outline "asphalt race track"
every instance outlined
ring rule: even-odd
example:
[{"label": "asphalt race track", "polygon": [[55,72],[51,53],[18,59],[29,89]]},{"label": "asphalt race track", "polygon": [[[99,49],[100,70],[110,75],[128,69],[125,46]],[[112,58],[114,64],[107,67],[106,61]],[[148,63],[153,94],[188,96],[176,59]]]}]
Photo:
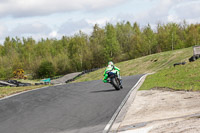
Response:
[{"label": "asphalt race track", "polygon": [[50,87],[42,89],[32,91],[11,97],[6,99],[0,100],[0,133],[101,133],[104,129],[107,124],[131,88],[135,85],[142,75],[135,75],[137,76],[123,77],[123,83],[124,89],[116,92],[110,84],[106,84],[99,80],[95,81],[88,82],[76,83]]}]

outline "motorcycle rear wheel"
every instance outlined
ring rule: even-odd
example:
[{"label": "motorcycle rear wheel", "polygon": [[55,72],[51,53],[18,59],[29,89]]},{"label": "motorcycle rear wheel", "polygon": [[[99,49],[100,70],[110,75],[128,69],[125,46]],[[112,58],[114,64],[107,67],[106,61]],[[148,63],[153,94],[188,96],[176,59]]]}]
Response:
[{"label": "motorcycle rear wheel", "polygon": [[111,82],[113,86],[114,86],[116,90],[120,90],[120,85],[119,80],[115,77],[116,78],[111,78]]}]

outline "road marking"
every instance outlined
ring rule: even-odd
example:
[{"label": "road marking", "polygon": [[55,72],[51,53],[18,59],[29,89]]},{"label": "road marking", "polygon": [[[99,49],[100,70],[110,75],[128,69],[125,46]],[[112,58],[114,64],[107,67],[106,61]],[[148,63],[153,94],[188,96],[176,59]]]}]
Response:
[{"label": "road marking", "polygon": [[19,95],[30,92],[43,89],[50,87],[59,86],[60,85],[64,85],[62,84],[56,84],[58,85],[48,86],[40,88],[32,89],[34,90],[29,90],[21,92],[11,95],[1,98],[0,97],[0,101],[3,100],[13,97]]},{"label": "road marking", "polygon": [[132,92],[137,86],[145,76],[149,75],[147,74],[146,74],[142,76],[138,81],[132,88],[128,93],[118,108],[114,114],[111,119],[106,126],[103,131],[103,133],[108,133],[110,130],[115,120],[123,107],[127,101],[130,96]]},{"label": "road marking", "polygon": [[16,96],[21,94],[26,93],[33,91],[43,89],[48,87],[41,87],[43,88],[39,88],[32,90],[25,91],[11,95],[1,98],[0,101],[6,99]]}]

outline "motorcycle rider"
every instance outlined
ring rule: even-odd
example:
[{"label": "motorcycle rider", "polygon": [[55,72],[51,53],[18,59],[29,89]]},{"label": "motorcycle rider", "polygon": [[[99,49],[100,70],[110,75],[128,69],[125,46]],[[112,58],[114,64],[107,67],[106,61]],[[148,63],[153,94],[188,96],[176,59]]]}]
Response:
[{"label": "motorcycle rider", "polygon": [[108,72],[112,72],[117,74],[118,78],[120,81],[120,85],[122,88],[121,82],[121,80],[122,82],[121,77],[119,73],[120,69],[114,65],[114,64],[111,60],[110,62],[109,60],[108,65],[105,70],[104,75],[104,77],[103,82],[106,83],[108,82],[107,78],[108,80]]}]

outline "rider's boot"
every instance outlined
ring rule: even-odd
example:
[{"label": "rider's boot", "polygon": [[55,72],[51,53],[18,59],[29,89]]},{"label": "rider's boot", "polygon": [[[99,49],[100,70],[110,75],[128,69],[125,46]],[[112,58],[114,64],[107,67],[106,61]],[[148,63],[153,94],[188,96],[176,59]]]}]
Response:
[{"label": "rider's boot", "polygon": [[123,89],[122,82],[120,79],[120,88]]},{"label": "rider's boot", "polygon": [[122,79],[118,71],[117,74],[119,81],[121,90],[123,88],[122,83]]},{"label": "rider's boot", "polygon": [[122,84],[122,80],[121,76],[117,77],[119,78],[120,88],[122,89],[123,88]]}]

